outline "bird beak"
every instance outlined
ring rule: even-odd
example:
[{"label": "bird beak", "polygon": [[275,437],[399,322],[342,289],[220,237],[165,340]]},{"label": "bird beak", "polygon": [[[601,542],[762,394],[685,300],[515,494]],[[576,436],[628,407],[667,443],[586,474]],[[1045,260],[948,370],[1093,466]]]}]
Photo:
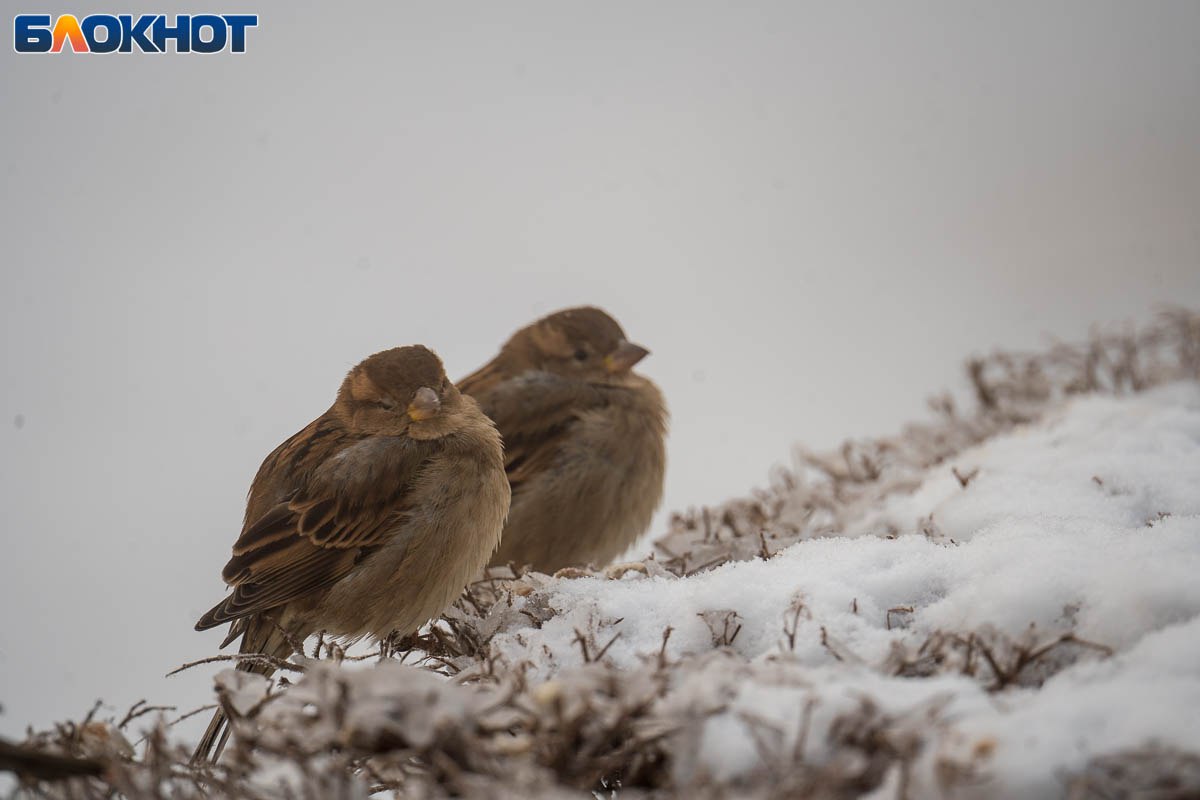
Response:
[{"label": "bird beak", "polygon": [[643,347],[628,341],[622,340],[616,349],[604,358],[604,364],[609,373],[621,373],[626,372],[651,352]]},{"label": "bird beak", "polygon": [[435,416],[440,409],[440,401],[436,393],[428,387],[421,387],[416,393],[412,401],[407,408],[408,415],[414,421],[421,421]]}]

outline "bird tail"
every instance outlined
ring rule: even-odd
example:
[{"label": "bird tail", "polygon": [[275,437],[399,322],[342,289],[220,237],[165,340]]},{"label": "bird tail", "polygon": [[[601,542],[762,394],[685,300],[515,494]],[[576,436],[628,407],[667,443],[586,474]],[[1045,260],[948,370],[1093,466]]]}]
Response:
[{"label": "bird tail", "polygon": [[[263,654],[278,658],[288,658],[294,651],[292,642],[274,620],[264,615],[258,615],[248,620],[235,622],[235,626],[242,623],[242,638],[239,649],[240,654]],[[191,759],[192,766],[207,763],[216,763],[230,736],[229,721],[224,709],[218,706]],[[240,661],[235,668],[239,671],[269,676],[276,671],[273,665],[259,661]],[[231,636],[227,643],[237,634],[231,630]]]},{"label": "bird tail", "polygon": [[206,763],[215,763],[223,750],[229,736],[228,720],[223,710],[218,707],[213,716],[191,759],[192,765],[196,766]]}]

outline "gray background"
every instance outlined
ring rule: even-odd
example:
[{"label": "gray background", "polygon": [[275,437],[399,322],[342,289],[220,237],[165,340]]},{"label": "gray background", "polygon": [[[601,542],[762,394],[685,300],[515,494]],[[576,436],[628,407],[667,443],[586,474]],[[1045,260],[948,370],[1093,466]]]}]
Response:
[{"label": "gray background", "polygon": [[[1161,301],[1200,306],[1200,3],[799,4],[576,2],[441,4],[384,3],[336,14],[296,5],[67,4],[52,12],[258,11],[246,56],[0,56],[0,265],[0,537],[0,733],[83,713],[98,696],[121,708],[140,697],[187,707],[204,700],[209,672],[162,680],[170,666],[211,653],[221,635],[192,633],[193,620],[223,594],[219,571],[239,527],[245,490],[263,455],[327,407],[345,370],[369,352],[414,341],[434,346],[457,378],[489,358],[510,330],[555,307],[588,302],[608,307],[653,354],[643,369],[663,386],[674,412],[666,508],[724,500],[761,483],[794,441],[825,448],[845,437],[886,433],[923,414],[926,395],[957,382],[962,357],[994,346],[1033,347],[1050,336],[1081,337],[1093,321],[1144,319]],[[37,5],[4,3],[4,19]]]}]

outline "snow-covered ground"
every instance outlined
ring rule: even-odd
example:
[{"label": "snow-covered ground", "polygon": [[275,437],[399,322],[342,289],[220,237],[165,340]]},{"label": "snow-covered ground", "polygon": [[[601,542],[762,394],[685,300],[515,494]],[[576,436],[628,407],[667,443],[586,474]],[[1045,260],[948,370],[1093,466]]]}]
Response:
[{"label": "snow-covered ground", "polygon": [[[701,721],[695,757],[676,765],[685,784],[701,769],[722,780],[761,769],[764,756],[747,725],[777,726],[790,752],[806,705],[813,704],[803,756],[819,760],[827,749],[828,724],[866,697],[888,714],[937,713],[912,778],[916,796],[931,794],[945,775],[972,774],[954,788],[965,797],[1060,797],[1065,775],[1081,770],[1089,758],[1153,743],[1185,749],[1200,746],[1200,386],[1187,382],[1124,398],[1096,396],[1073,400],[1045,420],[986,442],[930,470],[920,487],[851,525],[846,535],[798,542],[768,560],[733,563],[688,578],[627,576],[619,581],[587,579],[559,581],[546,600],[557,613],[540,628],[503,632],[493,641],[511,661],[530,660],[543,680],[583,661],[575,630],[591,631],[601,643],[620,633],[605,655],[622,668],[637,669],[660,650],[664,628],[673,628],[665,652],[671,658],[707,653],[728,619],[740,629],[729,646],[748,661],[717,659],[692,674],[675,690],[697,706],[724,706]],[[975,638],[999,660],[1052,643],[1067,633],[1080,640],[1062,641],[997,692],[999,678],[978,654],[970,663],[976,677],[962,675],[965,644],[937,656],[944,662],[908,670],[931,675],[905,678],[891,674],[945,637]]]}]

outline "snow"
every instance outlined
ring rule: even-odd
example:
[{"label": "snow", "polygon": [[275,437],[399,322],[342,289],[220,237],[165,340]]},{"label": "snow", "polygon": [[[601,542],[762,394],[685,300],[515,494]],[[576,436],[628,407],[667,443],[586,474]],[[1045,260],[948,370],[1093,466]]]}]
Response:
[{"label": "snow", "polygon": [[[768,560],[733,563],[686,578],[630,573],[618,581],[587,578],[550,583],[545,600],[556,614],[541,626],[500,630],[492,644],[511,662],[529,661],[539,680],[584,664],[576,631],[588,632],[599,646],[614,639],[605,656],[622,669],[637,670],[659,653],[666,627],[672,630],[665,652],[670,660],[710,653],[726,616],[741,627],[729,647],[744,659],[714,658],[681,680],[705,685],[708,697],[730,692],[727,707],[704,719],[696,756],[677,768],[684,786],[698,769],[726,781],[760,769],[764,755],[747,731],[744,714],[798,733],[804,704],[815,701],[806,742],[816,758],[834,718],[868,696],[884,713],[902,715],[937,708],[938,724],[913,772],[917,795],[936,791],[950,763],[972,771],[972,779],[957,788],[967,796],[1059,797],[1066,774],[1079,771],[1089,758],[1153,742],[1186,750],[1200,743],[1200,434],[1200,386],[1187,382],[1124,398],[1096,396],[1073,400],[1042,421],[990,440],[932,468],[914,493],[894,495],[835,536],[798,542]],[[892,648],[914,653],[931,636],[974,632],[1001,649],[1046,644],[1067,633],[1086,643],[1067,643],[1004,691],[989,693],[990,670],[971,677],[948,671],[918,678],[887,674]],[[795,647],[788,646],[784,628],[795,617]],[[686,697],[695,687],[675,685],[672,692]],[[964,487],[952,469],[971,478]],[[766,678],[774,669],[783,686]]]}]

